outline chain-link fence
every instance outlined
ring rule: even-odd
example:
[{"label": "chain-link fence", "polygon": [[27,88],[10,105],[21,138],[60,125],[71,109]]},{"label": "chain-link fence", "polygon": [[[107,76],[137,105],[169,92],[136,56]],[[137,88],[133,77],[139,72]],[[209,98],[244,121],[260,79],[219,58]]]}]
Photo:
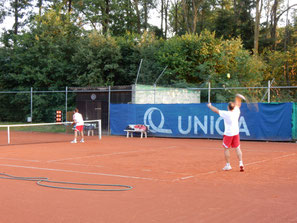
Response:
[{"label": "chain-link fence", "polygon": [[[60,90],[36,90],[31,88],[26,91],[0,91],[0,111],[1,115],[0,120],[3,123],[16,123],[33,122],[37,123],[44,122],[54,122],[56,111],[61,109],[63,116],[62,121],[71,121],[72,117],[72,111],[77,106],[86,120],[93,120],[102,119],[102,127],[105,132],[109,132],[109,112],[110,104],[116,104],[120,103],[129,104],[171,104],[206,103],[210,102],[215,103],[225,103],[234,99],[234,95],[237,93],[244,95],[250,103],[265,102],[263,103],[288,102],[297,102],[297,86],[272,86],[268,81],[267,86],[255,87],[216,87],[205,83],[205,87],[193,88],[162,87],[154,85],[152,86],[138,85],[103,87],[96,87],[88,88],[84,87],[78,88],[67,88]],[[296,112],[296,105],[293,110]]]}]

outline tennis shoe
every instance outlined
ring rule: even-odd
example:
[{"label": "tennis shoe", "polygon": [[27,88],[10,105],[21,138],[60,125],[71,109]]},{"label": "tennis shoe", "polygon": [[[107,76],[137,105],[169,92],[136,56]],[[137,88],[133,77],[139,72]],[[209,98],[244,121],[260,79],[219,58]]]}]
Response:
[{"label": "tennis shoe", "polygon": [[76,142],[78,141],[75,140],[71,141],[71,143],[78,143]]},{"label": "tennis shoe", "polygon": [[80,142],[83,143],[85,142],[84,139],[81,139]]},{"label": "tennis shoe", "polygon": [[229,166],[226,165],[223,169],[224,171],[228,171],[232,169],[232,168],[233,167]]},{"label": "tennis shoe", "polygon": [[244,172],[244,166],[240,166],[240,172]]}]

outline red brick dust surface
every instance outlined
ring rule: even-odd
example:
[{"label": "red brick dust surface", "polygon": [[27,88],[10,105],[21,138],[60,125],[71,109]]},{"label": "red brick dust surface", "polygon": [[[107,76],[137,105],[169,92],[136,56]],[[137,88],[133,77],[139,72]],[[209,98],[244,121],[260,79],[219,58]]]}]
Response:
[{"label": "red brick dust surface", "polygon": [[[297,143],[254,142],[244,141],[241,144],[245,166],[245,172],[240,172],[235,152],[231,151],[232,171],[223,171],[222,168],[225,164],[221,140],[156,138],[130,138],[111,136],[105,136],[99,141],[97,137],[86,137],[86,143],[70,144],[68,138],[64,142],[24,143],[19,142],[13,145],[0,144],[0,172],[17,176],[36,177],[47,177],[51,180],[86,183],[121,184],[133,186],[133,190],[116,192],[79,191],[47,188],[39,186],[34,182],[0,179],[1,211],[0,222],[7,223],[17,223],[36,222],[51,223],[55,222],[88,223],[109,222],[130,223],[162,222],[166,223],[227,222],[297,222]],[[1,141],[5,143],[5,137],[0,137]],[[45,136],[33,136],[40,139]]]}]

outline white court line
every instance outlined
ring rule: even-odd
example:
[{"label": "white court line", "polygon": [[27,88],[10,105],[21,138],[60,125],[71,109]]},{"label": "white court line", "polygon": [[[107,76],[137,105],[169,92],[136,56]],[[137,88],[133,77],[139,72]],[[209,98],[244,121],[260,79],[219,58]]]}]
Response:
[{"label": "white court line", "polygon": [[278,159],[291,156],[297,155],[296,153],[291,153],[293,154],[289,154],[282,156],[274,158],[272,159]]},{"label": "white court line", "polygon": [[[105,166],[95,165],[80,164],[76,163],[69,163],[57,162],[58,164],[67,165],[81,166],[92,167],[99,167],[101,168]],[[10,158],[0,157],[0,159],[5,160],[21,161],[24,162],[40,162],[38,163],[44,162],[48,162],[46,161],[34,160],[30,160],[20,159]]]},{"label": "white court line", "polygon": [[194,175],[184,177],[175,179],[171,182],[173,182],[181,180],[183,180],[196,177],[198,176],[211,174],[219,172],[220,171],[215,170],[217,171],[211,171],[203,173],[201,173]]},{"label": "white court line", "polygon": [[95,167],[102,168],[106,166],[98,165],[93,165],[83,164],[73,163],[69,163],[57,162],[57,164],[66,165],[82,166],[89,167]]},{"label": "white court line", "polygon": [[41,162],[43,161],[37,160],[26,160],[22,159],[10,158],[0,157],[0,159],[9,160],[19,161],[32,162]]},{"label": "white court line", "polygon": [[[96,165],[90,165],[86,164],[72,163],[56,162],[58,164],[62,165],[79,166],[88,167],[103,168],[108,166]],[[42,162],[46,163],[47,161],[34,160],[30,160],[18,159],[8,158],[0,157],[0,159],[9,160],[19,161],[26,162]],[[191,173],[181,173],[169,171],[163,171],[158,173],[175,174],[188,175]],[[152,170],[150,169],[143,169],[140,171],[148,172],[152,172]]]},{"label": "white court line", "polygon": [[[222,144],[221,146],[217,147],[202,146],[196,147],[192,147],[184,149],[183,147],[173,146],[167,147],[163,147],[165,148],[160,147],[156,148],[159,149],[154,151],[158,151],[160,149],[168,149],[175,148],[187,150],[189,149],[194,150],[223,150]],[[251,146],[247,147],[241,147],[241,149],[244,153],[245,151],[250,152],[269,152],[267,153],[274,152],[281,152],[286,153],[289,151],[274,150],[262,149],[264,150],[254,149],[256,150],[252,149],[255,147],[250,147]],[[235,148],[232,148],[231,151],[235,151]]]},{"label": "white court line", "polygon": [[[292,153],[290,154],[289,154],[277,157],[270,159],[262,160],[249,163],[243,165],[245,165],[245,166],[257,164],[262,163],[269,161],[276,160],[276,159],[280,159],[292,156],[296,156],[297,155],[296,153]],[[220,171],[215,170],[214,171],[210,171],[205,173],[201,173],[194,175],[184,177],[175,179],[171,182],[175,182],[180,180],[184,180],[195,177],[203,175],[214,174],[212,173],[217,173]]]},{"label": "white court line", "polygon": [[118,155],[131,153],[144,152],[150,152],[153,150],[147,151],[149,150],[133,150],[135,151],[119,152],[105,154],[101,154],[89,156],[76,157],[70,158],[61,159],[55,160],[50,160],[46,162],[55,162],[64,161],[78,159],[89,158],[96,157],[105,156]]},{"label": "white court line", "polygon": [[131,176],[112,174],[103,173],[89,172],[85,172],[69,170],[60,169],[44,168],[29,166],[10,165],[8,165],[10,164],[0,164],[0,166],[11,167],[18,168],[22,168],[38,170],[53,171],[60,172],[75,173],[89,175],[96,175],[114,177],[126,178],[135,179],[147,180],[160,181],[166,181],[164,180],[152,178],[139,177],[135,176]]},{"label": "white court line", "polygon": [[295,153],[291,153],[293,154],[289,154],[277,157],[270,159],[263,160],[259,161],[252,162],[247,164],[243,164],[246,166],[260,163],[264,163],[265,162],[274,160],[284,158],[291,156],[295,156],[297,154]]},{"label": "white court line", "polygon": [[188,179],[193,177],[195,176],[189,176],[180,178],[182,180]]},{"label": "white court line", "polygon": [[[137,150],[122,152],[118,152],[106,154],[101,154],[89,156],[77,157],[61,159],[55,160],[50,160],[46,162],[55,162],[71,160],[78,159],[88,158],[104,156],[118,155],[131,153],[144,152],[153,152],[158,150],[155,149],[151,149],[153,150]],[[177,146],[170,146],[166,147],[160,147],[157,149],[166,149],[177,148]]]},{"label": "white court line", "polygon": [[288,151],[273,150],[252,150],[254,149],[243,147],[245,148],[241,148],[242,151],[244,152],[248,151],[246,152],[260,152],[275,153],[287,153]]}]

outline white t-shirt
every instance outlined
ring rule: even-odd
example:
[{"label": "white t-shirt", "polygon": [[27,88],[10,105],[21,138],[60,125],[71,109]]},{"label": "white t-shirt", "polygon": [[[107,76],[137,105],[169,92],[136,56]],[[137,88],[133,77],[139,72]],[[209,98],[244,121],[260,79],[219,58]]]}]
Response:
[{"label": "white t-shirt", "polygon": [[74,112],[73,119],[75,122],[77,126],[85,125],[84,124],[83,118],[81,114],[76,112],[75,114]]},{"label": "white t-shirt", "polygon": [[239,107],[235,106],[235,108],[231,111],[227,111],[219,110],[219,115],[224,119],[224,123],[225,127],[224,135],[229,136],[234,136],[238,134],[239,134],[239,122],[238,122],[240,114],[240,110]]}]

